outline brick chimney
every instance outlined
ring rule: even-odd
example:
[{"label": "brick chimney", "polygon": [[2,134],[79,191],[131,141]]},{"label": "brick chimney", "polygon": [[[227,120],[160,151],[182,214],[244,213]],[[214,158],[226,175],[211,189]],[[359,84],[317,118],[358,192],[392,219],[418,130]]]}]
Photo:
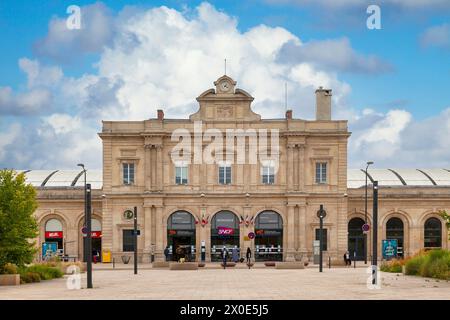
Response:
[{"label": "brick chimney", "polygon": [[319,87],[315,92],[316,94],[316,120],[331,120],[331,104],[332,90],[330,89],[323,89],[323,87]]},{"label": "brick chimney", "polygon": [[292,110],[287,110],[285,116],[287,120],[291,120],[292,118]]},{"label": "brick chimney", "polygon": [[157,116],[158,120],[162,121],[164,118],[164,114],[163,110],[159,109],[157,111]]}]

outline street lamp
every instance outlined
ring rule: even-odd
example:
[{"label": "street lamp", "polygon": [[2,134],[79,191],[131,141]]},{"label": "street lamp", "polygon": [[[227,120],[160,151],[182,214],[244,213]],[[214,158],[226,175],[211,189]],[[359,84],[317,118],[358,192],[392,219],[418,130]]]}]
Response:
[{"label": "street lamp", "polygon": [[317,215],[320,220],[319,238],[320,244],[319,266],[319,272],[322,272],[323,268],[322,265],[323,267],[323,220],[326,216],[326,212],[323,208],[323,203],[322,205],[321,203],[320,208],[317,212]]},{"label": "street lamp", "polygon": [[[367,214],[368,216],[367,210],[367,206],[368,196],[367,192],[368,192],[367,188],[368,182],[368,169],[370,165],[374,164],[374,162],[372,161],[368,161],[367,164],[365,172],[365,224],[367,224]],[[367,233],[365,233],[364,236],[364,263],[367,264]]]},{"label": "street lamp", "polygon": [[[84,227],[88,226],[87,225],[87,200],[86,175],[86,170],[84,164],[80,163],[76,165],[80,167],[81,167],[83,171],[84,175],[84,201],[85,199],[84,208]],[[83,261],[86,262],[87,262],[86,242],[86,237],[83,237]]]}]

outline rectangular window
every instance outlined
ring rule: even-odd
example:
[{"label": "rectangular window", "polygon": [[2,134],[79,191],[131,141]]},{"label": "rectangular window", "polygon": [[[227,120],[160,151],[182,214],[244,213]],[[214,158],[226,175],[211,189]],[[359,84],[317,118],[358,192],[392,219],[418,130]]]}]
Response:
[{"label": "rectangular window", "polygon": [[[327,229],[324,228],[323,231],[323,251],[327,251]],[[315,229],[315,240],[320,240],[320,229]]]},{"label": "rectangular window", "polygon": [[320,162],[316,163],[316,183],[319,184],[326,184],[327,182],[327,163],[318,163]]},{"label": "rectangular window", "polygon": [[134,251],[134,238],[133,231],[135,230],[123,230],[123,251],[126,252],[130,252]]},{"label": "rectangular window", "polygon": [[274,171],[275,171],[273,166],[262,166],[261,169],[262,184],[274,184],[274,175],[275,177]]},{"label": "rectangular window", "polygon": [[179,166],[175,167],[175,176],[176,174],[175,181],[176,179],[175,183],[179,185],[187,184],[188,182],[188,167],[186,166]]},{"label": "rectangular window", "polygon": [[127,185],[131,185],[134,184],[135,169],[134,164],[135,163],[123,163],[123,184]]},{"label": "rectangular window", "polygon": [[231,166],[219,166],[219,184],[231,184]]}]

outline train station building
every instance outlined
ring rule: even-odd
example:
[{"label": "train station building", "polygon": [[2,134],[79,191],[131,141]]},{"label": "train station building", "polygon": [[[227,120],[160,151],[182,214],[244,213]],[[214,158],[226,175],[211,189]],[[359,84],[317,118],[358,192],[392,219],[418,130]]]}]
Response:
[{"label": "train station building", "polygon": [[[316,89],[316,120],[296,119],[289,109],[282,119],[263,119],[251,109],[253,97],[226,75],[214,81],[214,87],[197,96],[199,110],[186,119],[167,119],[163,110],[158,110],[156,117],[139,121],[104,121],[100,135],[103,146],[103,170],[87,170],[87,182],[92,184],[93,249],[99,252],[111,252],[116,259],[133,254],[133,208],[137,206],[140,235],[138,239],[139,260],[145,262],[165,259],[164,250],[167,246],[174,257],[178,246],[188,249],[191,259],[199,260],[202,245],[206,253],[206,261],[218,261],[223,247],[238,247],[244,255],[248,246],[253,250],[256,261],[274,260],[291,261],[313,258],[315,241],[319,236],[318,208],[323,205],[327,214],[324,220],[324,256],[340,262],[347,249],[359,259],[364,259],[365,187],[368,180],[368,224],[372,227],[372,181],[379,182],[378,229],[380,250],[383,239],[397,239],[399,256],[409,256],[424,248],[449,248],[448,232],[440,210],[450,211],[450,167],[434,169],[370,168],[366,176],[365,168],[347,168],[347,146],[350,135],[346,120],[331,119],[331,89]],[[35,214],[41,230],[38,241],[41,257],[43,242],[56,242],[59,249],[67,255],[81,258],[83,249],[84,199],[84,176],[81,170],[56,170],[24,170],[28,181],[37,188],[39,207]],[[367,256],[371,254],[371,231],[368,232]]]}]

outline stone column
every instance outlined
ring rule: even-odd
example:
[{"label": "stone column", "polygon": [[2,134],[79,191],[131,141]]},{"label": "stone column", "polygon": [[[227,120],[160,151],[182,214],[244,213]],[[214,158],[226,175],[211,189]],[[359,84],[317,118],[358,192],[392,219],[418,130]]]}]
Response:
[{"label": "stone column", "polygon": [[306,234],[307,230],[306,223],[306,207],[305,205],[301,205],[300,207],[299,205],[299,232],[300,238],[299,236],[300,244],[300,251],[304,256],[307,252],[307,242],[306,244],[307,239]]},{"label": "stone column", "polygon": [[294,231],[295,223],[295,205],[292,205],[288,204],[287,209],[288,215],[287,224],[288,222],[287,229],[287,249],[285,257],[285,261],[295,261],[295,251],[294,246],[295,240],[294,235],[295,237],[295,229]]},{"label": "stone column", "polygon": [[299,191],[304,192],[305,184],[305,171],[304,167],[305,155],[305,146],[303,145],[299,145],[299,162],[298,173],[299,187]]},{"label": "stone column", "polygon": [[156,163],[157,173],[156,171],[157,179],[157,189],[158,191],[162,191],[163,189],[163,173],[164,169],[163,166],[162,149],[163,151],[162,145],[157,145],[156,148]]},{"label": "stone column", "polygon": [[156,177],[157,173],[157,159],[156,148],[151,148],[151,160],[150,164],[151,168],[151,189],[152,191],[156,191],[157,187],[157,181]]},{"label": "stone column", "polygon": [[167,230],[163,230],[163,206],[156,206],[156,242],[155,257],[155,261],[164,261],[163,248],[164,239],[163,238],[166,232],[165,231]]},{"label": "stone column", "polygon": [[151,213],[152,215],[152,210],[151,206],[145,206],[144,209],[144,250],[145,256],[147,256],[149,260],[148,262],[151,262],[151,257],[152,249],[153,249],[151,245],[152,227],[152,218]]},{"label": "stone column", "polygon": [[148,145],[148,144],[144,146],[145,148],[145,165],[144,169],[145,175],[145,190],[150,192],[151,188],[151,145]]},{"label": "stone column", "polygon": [[286,168],[287,184],[287,191],[292,191],[293,187],[293,147],[292,145],[288,145],[287,148],[287,164]]}]

